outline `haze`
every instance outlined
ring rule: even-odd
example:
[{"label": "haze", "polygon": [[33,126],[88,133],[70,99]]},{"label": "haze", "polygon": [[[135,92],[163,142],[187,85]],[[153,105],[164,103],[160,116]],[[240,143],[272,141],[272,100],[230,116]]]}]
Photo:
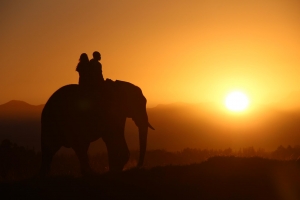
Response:
[{"label": "haze", "polygon": [[[93,51],[97,50],[101,52],[104,77],[132,82],[141,87],[148,100],[148,106],[154,106],[161,103],[184,102],[190,103],[203,102],[212,102],[222,105],[227,93],[235,89],[243,90],[249,97],[252,104],[265,104],[281,102],[291,94],[297,94],[300,90],[300,36],[300,3],[296,0],[243,0],[216,0],[212,1],[198,0],[177,1],[159,0],[100,1],[46,0],[15,1],[4,0],[0,1],[0,49],[1,69],[0,78],[1,104],[13,99],[23,100],[32,104],[44,104],[52,93],[63,85],[78,82],[78,75],[75,69],[80,54],[86,52],[91,57]],[[296,107],[298,102],[293,99],[287,106]]]}]

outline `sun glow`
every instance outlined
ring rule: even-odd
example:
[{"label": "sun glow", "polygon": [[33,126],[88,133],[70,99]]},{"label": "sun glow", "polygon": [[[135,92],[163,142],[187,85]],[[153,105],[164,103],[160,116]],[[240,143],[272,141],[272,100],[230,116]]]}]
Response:
[{"label": "sun glow", "polygon": [[230,93],[226,96],[225,103],[226,107],[231,111],[235,112],[239,112],[243,111],[248,108],[249,104],[249,98],[242,92],[238,91],[234,91]]}]

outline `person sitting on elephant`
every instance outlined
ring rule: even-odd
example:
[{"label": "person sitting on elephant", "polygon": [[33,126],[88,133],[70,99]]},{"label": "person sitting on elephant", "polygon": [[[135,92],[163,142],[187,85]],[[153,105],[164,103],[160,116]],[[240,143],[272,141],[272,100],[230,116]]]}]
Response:
[{"label": "person sitting on elephant", "polygon": [[79,62],[77,65],[76,70],[79,74],[79,85],[84,86],[90,85],[89,84],[89,59],[87,54],[85,53],[83,53],[80,55]]},{"label": "person sitting on elephant", "polygon": [[90,60],[90,77],[93,84],[94,85],[102,85],[104,82],[104,80],[102,72],[102,65],[99,61],[101,60],[101,55],[98,51],[94,51],[96,52],[93,52],[93,59]]}]

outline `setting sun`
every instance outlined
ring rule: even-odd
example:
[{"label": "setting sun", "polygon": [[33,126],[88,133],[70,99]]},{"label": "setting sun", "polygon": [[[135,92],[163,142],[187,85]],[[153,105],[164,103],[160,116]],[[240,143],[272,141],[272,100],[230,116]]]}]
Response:
[{"label": "setting sun", "polygon": [[235,91],[230,93],[226,96],[225,102],[226,108],[232,111],[237,112],[243,111],[247,108],[249,104],[249,100],[247,96],[243,93],[239,91]]}]

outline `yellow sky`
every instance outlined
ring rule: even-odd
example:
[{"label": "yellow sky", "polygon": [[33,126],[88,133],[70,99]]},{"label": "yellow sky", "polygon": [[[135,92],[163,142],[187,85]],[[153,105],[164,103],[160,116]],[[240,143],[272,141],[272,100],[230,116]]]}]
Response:
[{"label": "yellow sky", "polygon": [[85,51],[90,56],[95,49],[102,53],[103,77],[128,81],[141,87],[148,101],[149,107],[160,103],[185,102],[222,102],[228,92],[238,89],[246,92],[253,103],[267,103],[280,101],[293,92],[300,92],[300,3],[296,0],[162,0],[118,0],[114,1],[106,0],[81,1],[71,0],[38,0],[20,1],[1,0],[0,5],[0,70],[0,105],[12,99],[23,100],[33,104],[43,104],[56,89],[70,83],[77,83],[78,77],[75,68],[80,54]]}]

